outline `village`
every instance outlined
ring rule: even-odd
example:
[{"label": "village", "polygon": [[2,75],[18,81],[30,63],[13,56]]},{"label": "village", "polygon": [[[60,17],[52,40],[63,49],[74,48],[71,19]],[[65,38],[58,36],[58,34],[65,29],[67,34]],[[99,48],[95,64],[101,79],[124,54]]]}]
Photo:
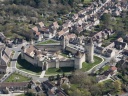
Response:
[{"label": "village", "polygon": [[[70,20],[67,19],[62,25],[59,25],[57,21],[53,22],[50,26],[45,26],[42,20],[35,25],[37,26],[32,26],[31,31],[35,37],[29,42],[19,38],[10,39],[5,36],[3,32],[0,32],[0,55],[1,53],[0,60],[0,94],[7,94],[10,96],[14,96],[9,94],[13,94],[17,93],[21,94],[26,92],[29,88],[33,93],[40,94],[39,96],[69,96],[62,87],[65,83],[69,87],[71,87],[70,79],[72,75],[73,71],[80,70],[86,74],[90,74],[96,78],[96,82],[99,83],[109,80],[113,82],[117,80],[122,80],[121,78],[123,78],[120,74],[123,68],[127,68],[128,60],[128,44],[127,46],[128,34],[125,35],[125,39],[120,36],[117,37],[115,31],[111,29],[104,29],[100,31],[95,32],[91,32],[95,27],[100,24],[100,19],[103,14],[111,14],[113,18],[118,17],[122,15],[122,11],[128,10],[128,4],[123,2],[122,0],[118,0],[118,3],[113,0],[107,0],[103,2],[99,0],[99,2],[94,2],[88,7],[74,14]],[[126,84],[125,88],[128,93],[128,85]],[[113,95],[106,94],[106,96],[111,96]],[[85,29],[87,33],[84,36]],[[125,81],[127,82],[127,79],[122,79]],[[122,96],[127,96],[126,92],[126,95],[119,95]],[[87,96],[93,96],[91,95],[84,95]],[[4,96],[6,95],[1,95]]]}]

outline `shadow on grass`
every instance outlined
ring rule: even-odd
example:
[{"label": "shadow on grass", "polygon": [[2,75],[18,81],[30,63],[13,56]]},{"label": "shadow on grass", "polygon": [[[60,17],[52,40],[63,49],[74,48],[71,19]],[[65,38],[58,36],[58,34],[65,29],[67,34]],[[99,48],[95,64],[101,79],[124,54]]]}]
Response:
[{"label": "shadow on grass", "polygon": [[59,68],[56,72],[70,72],[74,71],[74,68],[72,67],[63,67]]},{"label": "shadow on grass", "polygon": [[43,68],[35,66],[23,59],[21,59],[21,54],[18,58],[17,62],[18,64],[17,68],[23,70],[21,69],[28,71],[34,72],[38,74],[39,73],[41,73],[42,69]]},{"label": "shadow on grass", "polygon": [[55,74],[64,73],[73,72],[74,70],[74,68],[72,67],[62,67],[60,68],[48,68],[50,69],[46,70],[46,74]]}]

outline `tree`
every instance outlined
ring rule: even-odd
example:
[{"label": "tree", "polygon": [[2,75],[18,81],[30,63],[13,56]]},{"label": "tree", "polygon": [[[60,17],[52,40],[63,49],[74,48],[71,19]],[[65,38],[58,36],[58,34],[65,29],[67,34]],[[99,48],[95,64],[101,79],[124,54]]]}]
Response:
[{"label": "tree", "polygon": [[113,85],[116,92],[121,92],[122,86],[121,88],[122,83],[118,80],[117,79],[114,83],[114,85]]},{"label": "tree", "polygon": [[73,90],[75,89],[71,90],[67,93],[69,93],[69,96],[82,96],[82,94],[80,90],[78,89]]},{"label": "tree", "polygon": [[63,73],[63,77],[65,77],[65,73]]},{"label": "tree", "polygon": [[61,86],[64,90],[67,94],[68,93],[69,87],[67,84],[62,84]]},{"label": "tree", "polygon": [[60,78],[60,75],[58,73],[57,75],[57,80],[61,79]]},{"label": "tree", "polygon": [[111,57],[110,64],[110,65],[114,65],[112,64],[116,63],[116,60],[114,56],[112,59]]},{"label": "tree", "polygon": [[101,24],[104,30],[104,28],[110,29],[111,27],[111,15],[106,13],[104,13],[101,17],[102,24]]},{"label": "tree", "polygon": [[48,79],[49,81],[53,81],[54,80],[54,76],[49,76]]},{"label": "tree", "polygon": [[32,89],[29,89],[25,95],[30,96],[36,96],[35,93],[34,94]]}]

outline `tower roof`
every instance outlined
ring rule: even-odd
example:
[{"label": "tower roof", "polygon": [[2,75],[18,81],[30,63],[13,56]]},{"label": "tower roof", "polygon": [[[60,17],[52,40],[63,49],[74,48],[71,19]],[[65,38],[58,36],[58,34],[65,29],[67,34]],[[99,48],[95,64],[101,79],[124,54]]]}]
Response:
[{"label": "tower roof", "polygon": [[78,51],[77,52],[75,55],[78,57],[81,57],[83,55],[82,52]]},{"label": "tower roof", "polygon": [[93,44],[93,42],[92,38],[87,38],[85,41],[86,44]]}]

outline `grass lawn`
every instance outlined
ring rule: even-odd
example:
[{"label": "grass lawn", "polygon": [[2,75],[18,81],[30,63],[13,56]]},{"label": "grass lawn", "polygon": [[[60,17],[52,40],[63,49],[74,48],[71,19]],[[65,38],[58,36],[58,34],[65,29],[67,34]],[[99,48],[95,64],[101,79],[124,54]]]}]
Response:
[{"label": "grass lawn", "polygon": [[84,3],[88,3],[92,2],[92,0],[84,0]]},{"label": "grass lawn", "polygon": [[104,72],[105,71],[106,71],[110,69],[110,66],[107,65],[102,68]]},{"label": "grass lawn", "polygon": [[102,59],[100,57],[94,56],[94,63],[91,63],[83,62],[82,67],[81,71],[82,70],[83,71],[88,71],[89,70],[96,65],[102,62]]},{"label": "grass lawn", "polygon": [[6,79],[5,82],[21,82],[30,81],[31,79],[21,75],[16,73],[14,73]]},{"label": "grass lawn", "polygon": [[59,43],[57,41],[49,40],[46,41],[38,43],[38,45],[45,44],[57,43]]},{"label": "grass lawn", "polygon": [[110,69],[110,67],[111,66],[107,65],[98,70],[97,71],[96,73],[98,74],[102,74],[106,71]]},{"label": "grass lawn", "polygon": [[38,75],[40,75],[42,71],[42,68],[40,67],[33,66],[33,65],[25,60],[22,60],[20,55],[18,58],[16,67],[21,70],[26,71],[26,72]]},{"label": "grass lawn", "polygon": [[46,71],[46,75],[55,74],[62,74],[64,72],[65,73],[69,73],[75,70],[74,69],[73,67],[62,67],[60,68],[50,68],[47,70]]}]

